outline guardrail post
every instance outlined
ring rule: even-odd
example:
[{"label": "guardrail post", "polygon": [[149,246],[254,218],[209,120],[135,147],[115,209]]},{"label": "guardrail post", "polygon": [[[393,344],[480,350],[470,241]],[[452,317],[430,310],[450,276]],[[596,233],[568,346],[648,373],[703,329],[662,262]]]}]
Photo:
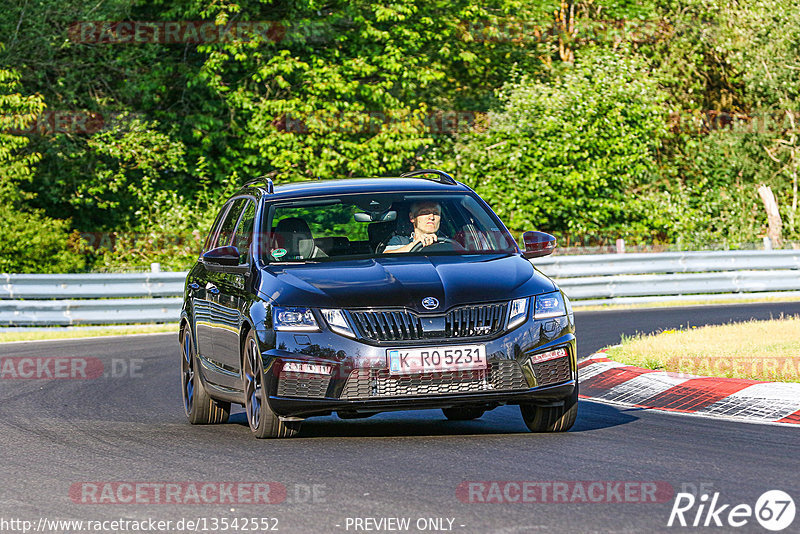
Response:
[{"label": "guardrail post", "polygon": [[151,272],[156,273],[161,271],[160,263],[154,262],[150,264],[151,269]]},{"label": "guardrail post", "polygon": [[616,252],[619,254],[624,254],[625,252],[625,243],[624,239],[621,238],[616,240]]}]

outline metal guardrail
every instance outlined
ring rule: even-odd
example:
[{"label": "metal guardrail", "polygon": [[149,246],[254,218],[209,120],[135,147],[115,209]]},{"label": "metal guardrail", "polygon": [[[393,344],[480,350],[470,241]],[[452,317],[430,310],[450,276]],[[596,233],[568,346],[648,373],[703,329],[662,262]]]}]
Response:
[{"label": "metal guardrail", "polygon": [[173,297],[181,295],[187,272],[148,272],[146,273],[105,273],[83,274],[0,274],[0,299],[33,299],[100,298],[151,297]]},{"label": "metal guardrail", "polygon": [[67,326],[83,324],[122,324],[172,322],[178,322],[182,305],[182,298],[172,298],[95,299],[75,300],[29,300],[0,301],[0,325],[11,326]]},{"label": "metal guardrail", "polygon": [[780,250],[776,251],[729,251],[649,253],[567,256],[555,256],[532,260],[533,264],[548,276],[552,277],[577,306],[624,303],[699,300],[735,300],[745,298],[800,297],[800,250]]},{"label": "metal guardrail", "polygon": [[742,251],[675,252],[655,253],[598,254],[567,256],[552,256],[532,260],[533,264],[550,277],[558,279],[564,279],[572,277],[599,276],[626,274],[639,274],[703,272],[752,270],[800,269],[800,250],[754,251]]},{"label": "metal guardrail", "polygon": [[[616,254],[601,255],[555,256],[533,260],[534,265],[557,282],[577,307],[588,305],[664,301],[785,297],[800,298],[800,250],[744,251]],[[186,272],[125,273],[123,274],[0,274],[0,326],[25,326],[170,322],[178,320],[182,302],[181,298]]]}]

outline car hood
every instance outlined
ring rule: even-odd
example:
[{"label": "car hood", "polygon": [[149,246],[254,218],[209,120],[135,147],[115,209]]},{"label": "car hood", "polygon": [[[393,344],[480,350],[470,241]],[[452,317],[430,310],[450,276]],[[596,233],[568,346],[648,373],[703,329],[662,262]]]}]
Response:
[{"label": "car hood", "polygon": [[[519,255],[497,255],[439,256],[388,256],[370,259],[287,265],[273,264],[266,267],[260,283],[262,295],[272,300],[276,305],[343,308],[376,307],[404,307],[427,313],[440,312],[462,304],[508,300],[555,290],[553,282],[534,268],[530,262]],[[439,302],[439,307],[433,310],[423,308],[421,302],[425,297],[435,297]]]}]

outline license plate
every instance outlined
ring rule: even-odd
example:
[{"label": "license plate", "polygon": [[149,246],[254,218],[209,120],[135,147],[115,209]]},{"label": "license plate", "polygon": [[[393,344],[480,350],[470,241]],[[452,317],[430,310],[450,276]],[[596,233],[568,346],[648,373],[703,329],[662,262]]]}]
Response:
[{"label": "license plate", "polygon": [[432,372],[458,371],[469,370],[481,370],[487,368],[485,345],[465,345],[458,346],[392,349],[387,349],[387,357],[389,364],[390,374],[416,374]]}]

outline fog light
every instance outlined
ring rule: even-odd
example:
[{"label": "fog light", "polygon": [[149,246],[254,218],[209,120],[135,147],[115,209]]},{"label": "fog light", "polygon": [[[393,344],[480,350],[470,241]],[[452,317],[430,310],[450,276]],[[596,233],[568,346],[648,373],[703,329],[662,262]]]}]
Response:
[{"label": "fog light", "polygon": [[530,357],[531,364],[535,364],[568,356],[568,352],[566,348],[560,348],[554,350],[534,355]]},{"label": "fog light", "polygon": [[296,373],[299,374],[312,374],[329,375],[331,371],[331,366],[322,364],[317,364],[301,362],[285,362],[282,369],[282,374]]}]

